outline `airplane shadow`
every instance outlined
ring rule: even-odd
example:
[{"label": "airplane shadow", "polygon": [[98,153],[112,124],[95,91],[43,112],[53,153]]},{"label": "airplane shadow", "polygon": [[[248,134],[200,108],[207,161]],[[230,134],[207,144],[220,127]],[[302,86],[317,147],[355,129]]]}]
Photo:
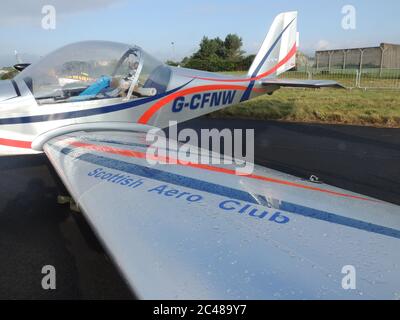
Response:
[{"label": "airplane shadow", "polygon": [[[94,234],[82,216],[72,214],[68,206],[56,204],[57,195],[64,191],[58,182],[52,168],[48,166],[46,155],[34,155],[32,156],[0,157],[0,299],[131,299],[132,295],[114,266],[105,253]],[[41,271],[44,265],[53,265],[56,269],[56,290],[44,290],[40,284],[44,275]]]}]

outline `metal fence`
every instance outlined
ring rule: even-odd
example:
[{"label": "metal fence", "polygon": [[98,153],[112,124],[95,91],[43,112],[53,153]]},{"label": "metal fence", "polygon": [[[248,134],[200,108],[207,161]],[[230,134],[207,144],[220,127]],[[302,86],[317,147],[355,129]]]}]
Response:
[{"label": "metal fence", "polygon": [[360,69],[338,69],[324,70],[304,67],[296,71],[289,71],[279,76],[283,78],[318,80],[335,80],[347,88],[352,89],[352,88],[369,89],[385,89],[400,90],[400,69],[386,69],[374,68],[358,70]]},{"label": "metal fence", "polygon": [[316,51],[315,56],[314,66],[317,70],[325,68],[329,70],[334,69],[359,69],[360,71],[365,68],[379,68],[381,73],[385,69],[400,68],[400,45],[383,43],[378,47],[360,48],[352,49],[334,50]]}]

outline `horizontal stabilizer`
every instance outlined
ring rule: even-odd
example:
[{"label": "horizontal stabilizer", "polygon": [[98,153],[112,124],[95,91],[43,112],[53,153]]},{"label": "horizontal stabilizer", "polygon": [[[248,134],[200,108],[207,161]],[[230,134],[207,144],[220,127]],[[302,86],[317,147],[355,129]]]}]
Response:
[{"label": "horizontal stabilizer", "polygon": [[327,87],[331,88],[344,89],[345,87],[338,83],[339,82],[328,80],[306,80],[286,79],[263,79],[265,80],[261,80],[261,82],[263,86],[275,85],[282,87],[288,87],[311,88],[323,88]]}]

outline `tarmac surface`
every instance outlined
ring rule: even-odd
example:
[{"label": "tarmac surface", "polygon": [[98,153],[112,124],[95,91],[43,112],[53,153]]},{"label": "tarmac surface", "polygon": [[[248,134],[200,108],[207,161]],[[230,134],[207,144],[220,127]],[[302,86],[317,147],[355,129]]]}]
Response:
[{"label": "tarmac surface", "polygon": [[[131,299],[136,297],[128,289],[116,268],[107,256],[88,225],[82,216],[69,210],[68,205],[58,205],[56,199],[62,188],[59,180],[44,155],[0,157],[0,299]],[[184,128],[205,129],[218,128],[255,129],[255,163],[305,178],[316,175],[325,183],[400,205],[400,129],[382,129],[363,127],[328,125],[318,125],[242,120],[223,120],[204,117],[179,125],[180,129]],[[41,271],[44,265],[53,265],[56,269],[56,290],[47,291],[42,289],[41,282],[44,276]]]}]

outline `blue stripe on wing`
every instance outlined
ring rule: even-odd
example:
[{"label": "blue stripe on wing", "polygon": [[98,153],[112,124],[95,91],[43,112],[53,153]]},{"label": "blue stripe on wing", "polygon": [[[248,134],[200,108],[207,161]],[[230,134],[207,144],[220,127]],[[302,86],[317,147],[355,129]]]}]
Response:
[{"label": "blue stripe on wing", "polygon": [[[244,191],[213,183],[161,170],[106,157],[101,156],[90,153],[85,153],[77,155],[77,159],[93,164],[135,175],[142,177],[173,184],[233,199],[239,200],[258,205],[261,205],[254,195]],[[390,237],[400,239],[400,230],[390,228],[347,217],[332,213],[316,209],[285,201],[279,201],[279,210],[306,217],[365,231]],[[73,150],[69,148],[64,148],[60,152],[68,156]]]}]

